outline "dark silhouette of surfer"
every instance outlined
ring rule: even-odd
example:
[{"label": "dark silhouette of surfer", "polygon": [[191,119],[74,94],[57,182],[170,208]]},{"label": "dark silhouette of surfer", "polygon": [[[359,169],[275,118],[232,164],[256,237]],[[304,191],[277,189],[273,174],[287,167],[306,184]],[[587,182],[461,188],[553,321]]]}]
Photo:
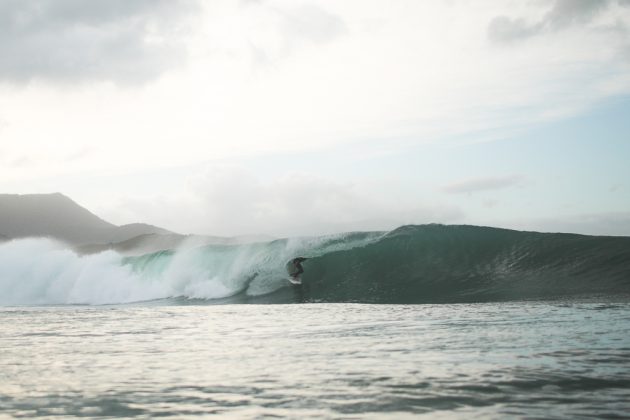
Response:
[{"label": "dark silhouette of surfer", "polygon": [[295,280],[299,280],[299,276],[304,272],[302,265],[303,260],[304,261],[308,259],[304,257],[298,257],[291,260],[292,267],[293,265],[294,271],[289,276]]},{"label": "dark silhouette of surfer", "polygon": [[287,269],[290,274],[290,278],[294,295],[294,301],[299,303],[303,303],[307,301],[308,285],[304,285],[301,280],[300,275],[305,272],[302,263],[304,261],[308,259],[304,257],[298,257],[291,260],[287,263]]}]

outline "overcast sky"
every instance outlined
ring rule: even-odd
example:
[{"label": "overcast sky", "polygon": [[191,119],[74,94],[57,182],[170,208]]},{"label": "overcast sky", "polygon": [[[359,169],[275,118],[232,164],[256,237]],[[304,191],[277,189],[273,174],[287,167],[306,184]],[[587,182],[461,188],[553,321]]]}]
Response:
[{"label": "overcast sky", "polygon": [[105,219],[118,224],[142,221],[184,233],[298,235],[361,229],[389,229],[405,223],[464,223],[548,231],[630,235],[630,0],[360,1],[243,0],[237,1],[153,0],[3,0],[0,4],[0,193],[62,192]]}]

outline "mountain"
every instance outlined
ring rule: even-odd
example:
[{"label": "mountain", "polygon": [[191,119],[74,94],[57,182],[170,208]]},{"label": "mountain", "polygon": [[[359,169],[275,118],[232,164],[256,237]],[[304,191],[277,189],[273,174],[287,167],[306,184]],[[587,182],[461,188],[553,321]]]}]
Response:
[{"label": "mountain", "polygon": [[162,235],[168,235],[183,236],[170,231],[153,225],[142,223],[134,223],[130,224],[122,225],[118,227],[119,237],[123,237],[126,239],[119,239],[119,241],[123,241],[137,236],[146,235],[153,235],[157,234]]},{"label": "mountain", "polygon": [[51,194],[0,194],[0,231],[2,235],[10,238],[33,237],[51,237],[73,245],[90,244],[101,244],[125,241],[135,236],[149,234],[173,234],[169,231],[155,226],[140,223],[118,226],[101,219],[66,196],[59,193]]}]

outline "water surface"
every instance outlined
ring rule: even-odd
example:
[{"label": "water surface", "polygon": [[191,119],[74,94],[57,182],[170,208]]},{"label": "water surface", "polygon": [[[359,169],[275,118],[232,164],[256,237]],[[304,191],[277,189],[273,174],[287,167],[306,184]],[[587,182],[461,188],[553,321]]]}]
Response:
[{"label": "water surface", "polygon": [[530,302],[424,305],[319,304],[292,305],[182,305],[170,301],[122,306],[71,306],[0,308],[0,414],[9,417],[48,417],[55,418],[118,416],[144,418],[160,416],[191,417],[213,414],[243,418],[272,416],[332,418],[399,418],[419,416],[455,418],[485,417],[620,418],[630,413],[630,304],[626,302]]}]

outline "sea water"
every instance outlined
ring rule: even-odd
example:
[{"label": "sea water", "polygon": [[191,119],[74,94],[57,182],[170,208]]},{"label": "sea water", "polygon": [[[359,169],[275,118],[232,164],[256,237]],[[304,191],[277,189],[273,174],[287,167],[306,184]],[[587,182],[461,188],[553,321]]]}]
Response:
[{"label": "sea water", "polygon": [[206,305],[174,300],[129,305],[14,307],[0,307],[0,418],[92,418],[118,416],[131,418],[216,416],[240,418],[401,418],[410,417],[447,418],[622,418],[630,415],[630,302],[606,299],[599,301],[500,302],[471,304],[421,304],[411,305],[327,303],[269,305]]}]

